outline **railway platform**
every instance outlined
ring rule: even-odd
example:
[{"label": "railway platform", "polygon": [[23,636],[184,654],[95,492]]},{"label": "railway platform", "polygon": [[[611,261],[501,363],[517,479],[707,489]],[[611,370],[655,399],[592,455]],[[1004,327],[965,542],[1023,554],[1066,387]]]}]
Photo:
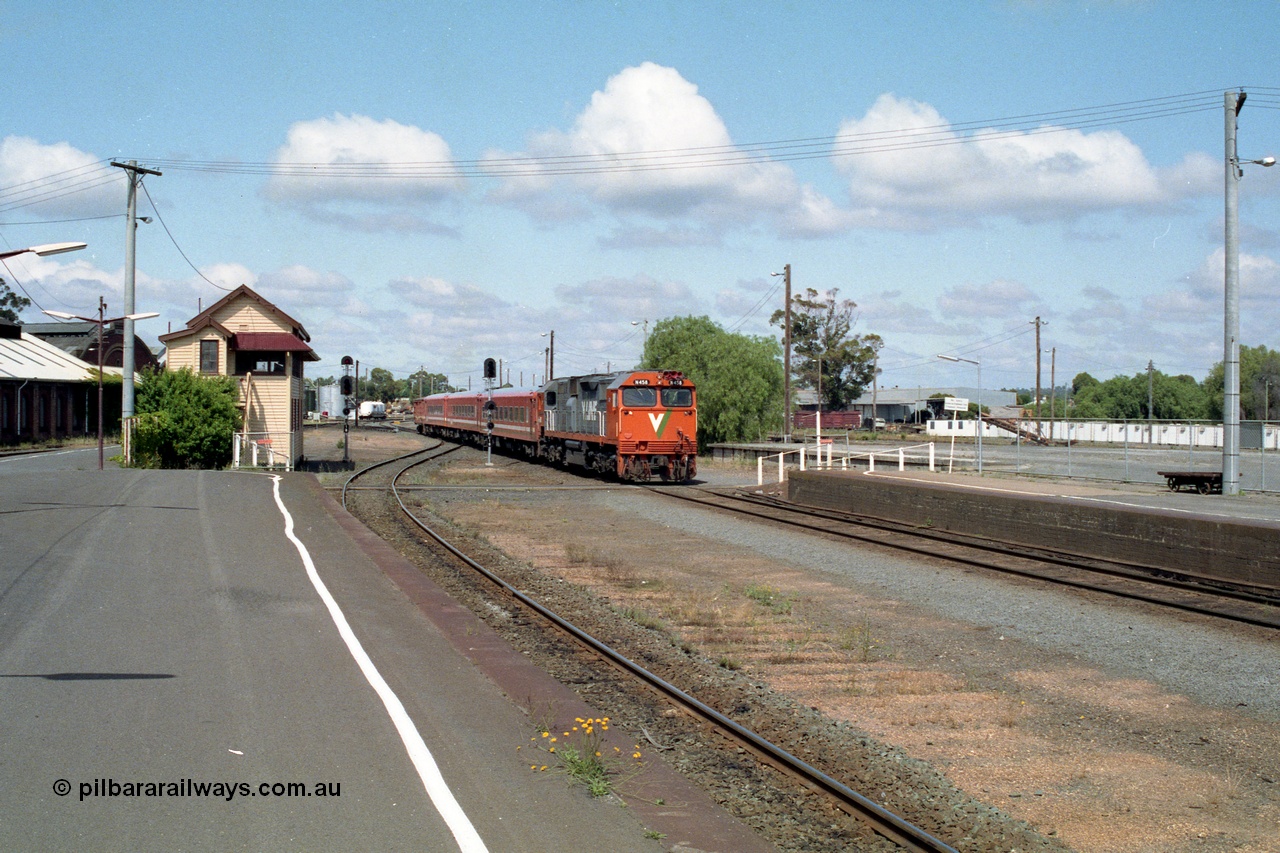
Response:
[{"label": "railway platform", "polygon": [[[629,850],[656,849],[650,831],[693,849],[762,851],[772,848],[652,754],[626,809],[568,786],[561,774],[532,772],[528,750],[534,726],[602,714],[537,668],[336,505],[312,475],[198,471],[95,470],[96,450],[88,449],[5,460],[0,469],[0,537],[8,550],[0,565],[7,606],[0,615],[0,710],[6,722],[6,796],[0,804],[7,849],[78,849],[86,846],[137,849]],[[309,793],[323,780],[325,795]]]},{"label": "railway platform", "polygon": [[1143,484],[1096,485],[1070,481],[907,470],[847,471],[791,471],[787,475],[785,495],[794,502],[851,511],[916,525],[954,531],[1023,545],[1053,547],[1085,556],[1121,560],[1240,583],[1280,588],[1280,497],[1252,494],[1229,497],[1180,492]]}]

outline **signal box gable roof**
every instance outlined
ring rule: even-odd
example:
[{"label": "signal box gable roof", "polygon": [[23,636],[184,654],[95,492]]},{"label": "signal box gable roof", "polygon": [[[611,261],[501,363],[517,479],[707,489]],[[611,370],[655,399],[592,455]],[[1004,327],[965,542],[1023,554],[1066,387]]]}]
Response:
[{"label": "signal box gable roof", "polygon": [[[287,352],[300,353],[303,360],[316,361],[320,360],[309,345],[310,338],[304,327],[296,320],[246,286],[242,285],[192,318],[185,329],[159,336],[162,343],[169,345],[207,330],[212,330],[225,340],[230,350],[248,352]],[[252,324],[247,330],[237,322],[228,321],[227,315],[241,311],[242,305],[223,311],[229,304],[253,302],[252,315],[269,318],[269,328],[274,327],[277,331],[264,331],[260,325]],[[281,327],[290,329],[282,332]],[[221,317],[222,323],[214,317]]]},{"label": "signal box gable roof", "polygon": [[189,329],[203,320],[211,317],[226,305],[239,298],[249,298],[256,302],[267,311],[282,321],[293,327],[294,333],[305,342],[310,342],[310,337],[300,322],[292,318],[278,307],[248,287],[242,284],[226,296],[198,314],[188,324]]},{"label": "signal box gable roof", "polygon": [[235,334],[206,314],[208,312],[203,312],[187,324],[187,328],[161,335],[157,338],[163,343],[190,335],[208,328],[214,329],[225,339],[231,339]]}]

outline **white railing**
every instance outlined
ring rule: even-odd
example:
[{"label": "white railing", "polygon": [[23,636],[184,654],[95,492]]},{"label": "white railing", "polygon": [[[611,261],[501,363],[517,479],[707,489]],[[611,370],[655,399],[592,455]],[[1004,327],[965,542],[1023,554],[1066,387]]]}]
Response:
[{"label": "white railing", "polygon": [[[933,473],[936,469],[935,443],[929,443],[903,447],[887,451],[871,451],[857,454],[846,449],[842,451],[839,460],[839,470],[848,470],[851,463],[865,458],[867,462],[867,473],[874,473],[878,456],[883,464],[886,460],[891,465],[895,463],[898,471],[905,471],[908,460],[927,461],[928,470]],[[766,460],[778,460],[778,483],[785,482],[786,457],[793,454],[799,454],[799,471],[807,470],[807,459],[810,448],[806,446],[797,450],[791,450],[759,457],[757,461],[757,485],[762,486],[764,482],[764,469]],[[817,446],[817,456],[813,470],[834,470],[836,466],[834,446],[830,440],[821,440]],[[926,452],[915,454],[908,452],[922,449]],[[824,450],[826,458],[823,462]]]},{"label": "white railing", "polygon": [[261,432],[238,432],[233,435],[232,454],[232,468],[250,467],[257,468],[281,468],[290,471],[292,466],[291,437],[289,433],[276,434]]}]

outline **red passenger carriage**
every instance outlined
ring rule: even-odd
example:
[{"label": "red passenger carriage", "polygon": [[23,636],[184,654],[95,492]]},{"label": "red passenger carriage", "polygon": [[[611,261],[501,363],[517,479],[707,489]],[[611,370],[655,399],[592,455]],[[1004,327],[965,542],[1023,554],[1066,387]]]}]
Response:
[{"label": "red passenger carriage", "polygon": [[696,393],[692,383],[678,372],[641,370],[553,379],[540,389],[500,389],[490,393],[463,392],[431,395],[414,402],[415,422],[420,433],[482,444],[491,433],[495,447],[560,464],[577,466],[626,480],[646,481],[656,476],[664,480],[687,481],[696,475]]}]

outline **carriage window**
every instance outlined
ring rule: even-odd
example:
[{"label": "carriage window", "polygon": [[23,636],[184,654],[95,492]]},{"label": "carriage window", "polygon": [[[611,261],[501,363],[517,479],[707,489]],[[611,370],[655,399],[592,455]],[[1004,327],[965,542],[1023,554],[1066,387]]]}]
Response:
[{"label": "carriage window", "polygon": [[653,388],[623,387],[622,392],[622,406],[641,407],[649,407],[657,404],[657,390]]},{"label": "carriage window", "polygon": [[661,391],[661,400],[663,405],[667,407],[690,407],[692,404],[692,390],[685,388],[663,388]]}]

